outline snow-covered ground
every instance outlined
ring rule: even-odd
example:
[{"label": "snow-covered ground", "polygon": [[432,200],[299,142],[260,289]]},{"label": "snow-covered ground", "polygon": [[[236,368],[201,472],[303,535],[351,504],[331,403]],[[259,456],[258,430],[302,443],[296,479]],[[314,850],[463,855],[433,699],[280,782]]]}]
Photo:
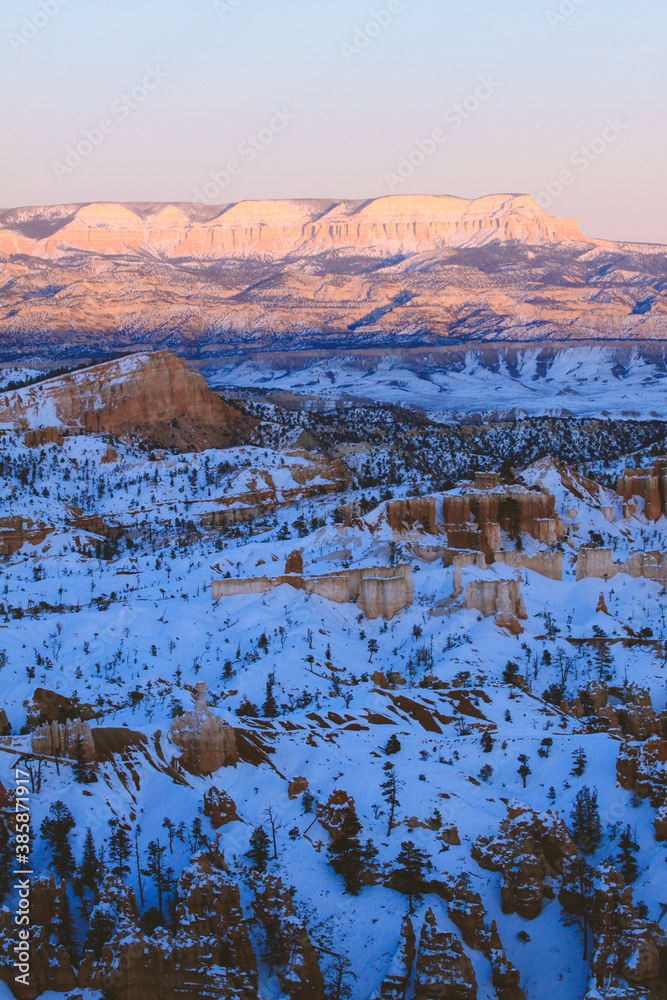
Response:
[{"label": "snow-covered ground", "polygon": [[[280,575],[289,552],[302,548],[306,575],[353,566],[388,565],[393,537],[380,506],[346,528],[333,517],[336,507],[359,496],[353,485],[333,493],[304,492],[302,472],[314,464],[307,456],[251,446],[187,455],[151,455],[116,441],[116,458],[108,462],[107,442],[83,436],[31,450],[12,432],[3,437],[0,513],[43,523],[48,532],[42,540],[25,542],[0,567],[0,641],[4,706],[12,728],[4,746],[29,750],[25,708],[38,685],[100,708],[102,725],[129,727],[157,740],[167,761],[178,753],[169,736],[172,715],[191,709],[194,684],[206,682],[208,703],[229,723],[249,729],[270,749],[270,764],[243,763],[178,785],[149,756],[135,753],[136,785],[122,759],[100,765],[98,785],[73,784],[68,768],[46,767],[40,792],[32,797],[36,832],[53,802],[64,799],[77,821],[72,843],[78,861],[89,826],[98,848],[108,841],[112,818],[140,827],[140,851],[158,836],[166,843],[165,816],[190,825],[212,784],[233,797],[240,819],[220,829],[220,846],[241,890],[245,916],[252,919],[248,850],[250,835],[272,805],[279,818],[278,858],[269,865],[295,891],[294,902],[314,941],[349,955],[355,975],[352,997],[365,1000],[378,988],[395,952],[406,897],[380,884],[349,897],[326,860],[327,834],[304,809],[301,798],[289,800],[286,779],[303,775],[319,803],[340,787],[354,798],[363,836],[374,839],[380,871],[389,872],[407,832],[433,858],[434,878],[469,873],[531,1000],[570,1000],[584,995],[589,972],[576,928],[563,926],[558,901],[547,901],[536,922],[501,914],[499,876],[482,869],[470,856],[478,836],[496,834],[508,800],[518,799],[540,812],[552,808],[568,822],[574,797],[584,785],[597,787],[604,838],[592,861],[618,853],[618,825],[632,824],[640,846],[634,895],[656,920],[665,891],[655,872],[664,870],[665,846],[653,840],[654,811],[647,800],[635,805],[616,781],[617,737],[589,730],[542,699],[543,691],[560,679],[563,659],[568,662],[567,694],[599,676],[591,650],[568,640],[593,636],[595,627],[620,640],[650,624],[654,639],[666,639],[663,585],[641,578],[575,579],[576,550],[597,533],[620,560],[634,548],[666,550],[667,520],[649,524],[640,512],[625,522],[611,492],[579,498],[567,489],[554,462],[539,462],[524,471],[524,481],[550,489],[569,532],[562,582],[497,564],[485,570],[464,569],[463,580],[518,577],[528,616],[518,637],[454,600],[452,567],[415,558],[404,539],[392,557],[412,562],[416,600],[390,621],[365,619],[355,604],[337,604],[284,585],[262,593],[211,600],[212,578]],[[330,380],[331,392],[418,401],[433,410],[473,406],[475,378],[499,407],[514,392],[528,408],[536,359],[527,356],[518,381],[504,369],[492,374],[470,360],[464,387],[455,373],[425,382],[388,364],[370,377],[339,366]],[[649,690],[656,713],[665,709],[665,659],[654,646],[617,643],[613,648],[612,683],[632,682]],[[270,501],[272,510],[252,528],[201,528],[210,511],[240,509]],[[398,827],[387,833],[387,807],[380,788],[387,759],[395,764],[399,785]],[[267,387],[321,393],[330,365],[313,367],[311,384],[275,377]],[[458,828],[461,844],[446,849],[435,830],[407,823],[426,820],[435,813]],[[494,996],[489,962],[468,948],[482,997]],[[428,905],[435,909],[440,929],[454,929],[443,901],[429,894],[419,906],[415,926]],[[187,842],[175,841],[168,862],[179,873],[191,858]],[[281,995],[276,979],[263,965],[259,982],[267,1000]],[[396,688],[382,690],[370,677],[375,670],[401,675]],[[517,662],[525,687],[512,687],[502,680],[507,661]],[[647,371],[641,364],[627,379],[628,408]],[[579,378],[565,351],[558,366],[560,385]],[[279,715],[262,717],[268,684],[272,677]],[[235,372],[240,384],[261,384],[261,372],[248,366]],[[580,777],[571,775],[573,753],[584,746],[588,764]],[[50,856],[37,836],[34,867],[47,872]],[[7,787],[15,754],[2,753],[0,779]],[[84,518],[94,515],[122,530],[117,538]],[[495,727],[493,752],[484,753],[480,730]],[[525,788],[516,768],[523,752],[531,769]],[[394,732],[402,747],[388,758],[383,747]],[[257,707],[259,719],[237,713],[248,700]],[[421,544],[443,544],[442,535],[420,534]],[[307,486],[328,486],[316,467]],[[554,741],[548,757],[537,752],[546,736]],[[438,720],[436,728],[424,728],[424,709]],[[156,905],[156,893],[145,884],[146,906]],[[462,709],[461,692],[475,708],[473,716]],[[541,548],[526,535],[525,552]],[[548,638],[547,613],[558,629]],[[615,508],[613,522],[600,507]],[[608,611],[597,610],[602,593]],[[135,866],[127,877],[137,887]]]},{"label": "snow-covered ground", "polygon": [[210,365],[202,370],[212,387],[258,390],[267,393],[284,391],[325,400],[360,399],[426,409],[433,418],[447,420],[453,416],[473,413],[498,416],[508,412],[527,415],[550,414],[572,414],[578,416],[606,416],[663,417],[667,374],[663,355],[644,356],[636,350],[621,358],[613,348],[597,347],[570,347],[555,351],[529,347],[513,352],[496,351],[491,358],[482,351],[470,351],[453,361],[424,352],[408,361],[392,354],[380,362],[349,357],[313,361],[282,368],[257,359],[235,364]]}]

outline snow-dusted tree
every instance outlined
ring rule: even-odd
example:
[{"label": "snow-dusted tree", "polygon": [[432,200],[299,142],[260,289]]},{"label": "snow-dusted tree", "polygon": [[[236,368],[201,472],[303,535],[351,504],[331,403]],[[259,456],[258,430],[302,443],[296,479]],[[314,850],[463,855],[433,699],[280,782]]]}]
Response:
[{"label": "snow-dusted tree", "polygon": [[578,747],[573,753],[573,766],[570,774],[579,777],[583,775],[586,765],[586,755],[582,747]]},{"label": "snow-dusted tree", "polygon": [[173,869],[165,865],[164,856],[167,849],[158,839],[149,841],[147,856],[147,863],[143,873],[152,880],[158,893],[158,909],[161,917],[164,917],[163,906],[163,894],[170,891],[173,879]]},{"label": "snow-dusted tree", "polygon": [[81,897],[86,889],[96,895],[99,883],[100,863],[96,851],[91,828],[89,827],[87,831],[84,843],[82,859],[76,873],[74,884],[77,892]]},{"label": "snow-dusted tree", "polygon": [[518,760],[520,765],[517,772],[522,779],[524,789],[526,786],[526,782],[527,778],[532,772],[528,762],[527,754],[523,753],[518,756]]},{"label": "snow-dusted tree", "polygon": [[271,673],[266,683],[266,697],[262,707],[262,712],[265,718],[275,718],[279,713],[278,706],[273,691],[275,680],[273,673]]},{"label": "snow-dusted tree", "polygon": [[40,829],[42,836],[47,843],[51,853],[51,866],[59,880],[68,879],[74,872],[76,867],[69,838],[69,834],[76,824],[71,812],[62,801],[58,800],[51,805],[48,816],[43,820]]},{"label": "snow-dusted tree", "polygon": [[254,867],[261,872],[266,871],[266,865],[269,855],[270,842],[268,835],[262,826],[258,826],[254,830],[250,838],[250,847],[248,854],[252,859],[254,863]]},{"label": "snow-dusted tree", "polygon": [[112,873],[119,875],[121,879],[130,869],[128,862],[131,855],[131,844],[128,832],[119,822],[117,819],[113,819],[108,822],[111,829],[109,841],[109,857],[113,867],[111,869]]},{"label": "snow-dusted tree", "polygon": [[388,831],[388,836],[390,835],[395,811],[396,807],[400,804],[398,797],[398,783],[394,767],[390,761],[384,765],[384,769],[387,776],[385,780],[381,785],[382,792],[382,796],[389,806]]},{"label": "snow-dusted tree", "polygon": [[492,752],[494,743],[493,738],[491,734],[488,730],[485,730],[481,738],[481,743],[484,753],[488,753]]},{"label": "snow-dusted tree", "polygon": [[384,749],[385,754],[389,755],[394,754],[400,752],[401,746],[399,739],[394,732],[388,739],[383,749]]},{"label": "snow-dusted tree", "polygon": [[408,897],[410,914],[414,914],[414,901],[421,899],[421,892],[424,880],[424,870],[434,867],[427,852],[419,848],[411,840],[401,841],[401,849],[396,859],[399,866],[394,873],[397,878],[397,882],[400,888]]},{"label": "snow-dusted tree", "polygon": [[571,814],[571,830],[574,841],[585,853],[591,853],[598,847],[602,839],[602,831],[597,800],[597,790],[585,786],[576,794]]},{"label": "snow-dusted tree", "polygon": [[636,856],[639,846],[634,837],[629,823],[620,835],[619,840],[619,852],[617,856],[617,863],[627,885],[636,880],[638,872]]},{"label": "snow-dusted tree", "polygon": [[74,759],[73,772],[76,783],[87,784],[97,782],[97,776],[85,756],[83,737],[80,733],[76,739],[74,745]]}]

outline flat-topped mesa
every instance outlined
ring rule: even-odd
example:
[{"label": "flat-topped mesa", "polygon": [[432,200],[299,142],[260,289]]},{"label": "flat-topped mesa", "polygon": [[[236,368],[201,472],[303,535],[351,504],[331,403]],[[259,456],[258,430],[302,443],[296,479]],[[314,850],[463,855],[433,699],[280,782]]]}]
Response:
[{"label": "flat-topped mesa", "polygon": [[624,473],[617,481],[616,492],[623,498],[626,503],[630,503],[634,497],[640,497],[644,502],[643,512],[648,520],[657,520],[663,513],[667,513],[667,457],[662,457],[657,459],[653,469],[645,469],[625,468]]},{"label": "flat-topped mesa", "polygon": [[0,426],[31,434],[37,429],[55,428],[65,433],[105,433],[117,435],[138,434],[155,443],[198,450],[203,447],[222,447],[238,442],[247,431],[251,422],[213,393],[200,374],[189,368],[184,360],[171,352],[163,351],[130,355],[58,376],[30,386],[0,395]]},{"label": "flat-topped mesa", "polygon": [[376,247],[409,248],[476,245],[497,240],[519,240],[530,243],[584,240],[575,219],[558,219],[542,209],[531,195],[499,194],[471,200],[452,196],[396,195],[362,201],[284,200],[266,201],[258,200],[211,207],[195,204],[132,204],[102,203],[9,211],[0,215],[0,253],[37,255],[54,259],[77,251],[105,256],[149,249],[169,257],[209,259],[251,253],[280,255],[294,251]]}]

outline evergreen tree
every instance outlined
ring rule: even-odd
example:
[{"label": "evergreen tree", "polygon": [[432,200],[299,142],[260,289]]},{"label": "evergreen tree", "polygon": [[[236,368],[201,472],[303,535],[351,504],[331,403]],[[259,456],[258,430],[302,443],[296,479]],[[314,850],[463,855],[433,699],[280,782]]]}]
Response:
[{"label": "evergreen tree", "polygon": [[484,753],[492,753],[494,744],[493,738],[490,732],[487,729],[482,735],[481,739],[481,743]]},{"label": "evergreen tree", "polygon": [[85,837],[82,859],[77,871],[75,881],[75,888],[80,897],[86,889],[95,895],[97,894],[100,871],[100,863],[96,853],[94,841],[91,828],[89,827]]},{"label": "evergreen tree", "polygon": [[111,834],[109,840],[109,858],[113,865],[111,869],[112,873],[119,875],[122,879],[125,873],[129,873],[130,869],[128,862],[131,855],[131,844],[129,835],[126,829],[115,818],[109,822],[111,829]]},{"label": "evergreen tree", "polygon": [[387,776],[385,780],[381,785],[382,792],[382,796],[389,806],[388,831],[387,835],[390,835],[396,807],[400,804],[397,793],[398,791],[398,784],[393,764],[388,762],[384,765],[384,769]]},{"label": "evergreen tree", "polygon": [[392,734],[387,741],[385,745],[384,750],[385,754],[390,755],[394,754],[400,751],[401,745],[396,734]]},{"label": "evergreen tree", "polygon": [[520,765],[517,772],[522,779],[524,789],[526,786],[526,782],[527,778],[532,772],[528,762],[527,754],[523,753],[518,756],[518,758]]},{"label": "evergreen tree", "polygon": [[570,773],[571,775],[579,777],[583,775],[586,765],[586,755],[582,747],[578,747],[573,753],[573,767]]},{"label": "evergreen tree", "polygon": [[111,909],[106,903],[100,907],[96,907],[91,916],[84,944],[84,950],[93,952],[96,960],[100,959],[104,946],[112,939],[116,922]]},{"label": "evergreen tree", "polygon": [[266,685],[266,698],[261,709],[265,718],[275,718],[279,713],[278,707],[273,691],[275,680],[272,673],[267,680]]},{"label": "evergreen tree", "polygon": [[574,841],[585,853],[591,853],[598,847],[602,839],[602,830],[597,802],[597,789],[590,790],[589,786],[585,786],[576,794],[571,815],[571,830]]},{"label": "evergreen tree", "polygon": [[73,965],[78,965],[78,949],[74,925],[68,895],[65,888],[61,901],[60,912],[54,922],[54,928],[57,941],[68,953]]},{"label": "evergreen tree", "polygon": [[158,910],[161,918],[164,918],[163,903],[163,894],[170,891],[174,872],[172,868],[165,866],[164,855],[167,849],[166,845],[161,845],[158,839],[149,842],[147,854],[148,858],[146,867],[142,873],[152,880],[158,892]]},{"label": "evergreen tree", "polygon": [[74,752],[74,761],[73,770],[75,781],[81,784],[87,784],[97,782],[97,776],[86,759],[84,748],[83,736],[81,734],[75,739]]},{"label": "evergreen tree", "polygon": [[353,810],[348,810],[339,835],[329,846],[327,850],[328,859],[334,871],[342,877],[345,884],[345,890],[352,895],[358,895],[361,888],[364,874],[367,868],[372,865],[377,854],[377,850],[369,838],[363,846],[357,836],[362,828]]},{"label": "evergreen tree", "polygon": [[270,849],[270,843],[268,835],[262,826],[258,826],[254,830],[250,838],[250,847],[248,854],[252,859],[254,863],[254,867],[261,872],[265,872]]},{"label": "evergreen tree", "polygon": [[554,786],[550,786],[547,796],[549,800],[552,804],[555,802],[556,798],[556,792]]},{"label": "evergreen tree", "polygon": [[637,877],[638,871],[636,859],[636,855],[639,849],[639,845],[635,840],[629,823],[619,837],[619,845],[620,849],[617,859],[618,865],[626,883],[629,884],[635,881]]},{"label": "evergreen tree", "polygon": [[414,900],[421,900],[421,891],[423,887],[423,877],[424,869],[431,869],[433,865],[427,852],[419,848],[410,840],[401,842],[401,849],[397,857],[397,862],[400,867],[394,871],[400,888],[408,897],[410,914],[414,914]]},{"label": "evergreen tree", "polygon": [[58,800],[51,805],[48,816],[43,820],[40,828],[42,836],[47,843],[51,852],[51,866],[59,880],[68,879],[74,872],[76,867],[69,837],[70,832],[75,826],[75,821],[70,811],[62,801]]}]

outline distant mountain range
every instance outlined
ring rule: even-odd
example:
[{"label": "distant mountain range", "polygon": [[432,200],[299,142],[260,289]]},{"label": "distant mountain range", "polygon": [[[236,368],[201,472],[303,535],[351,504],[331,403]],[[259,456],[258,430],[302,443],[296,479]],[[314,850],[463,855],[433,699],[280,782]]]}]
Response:
[{"label": "distant mountain range", "polygon": [[254,352],[325,351],[536,343],[661,342],[667,338],[667,259],[665,246],[613,242],[583,237],[575,220],[552,217],[528,195],[495,195],[473,200],[444,196],[394,196],[365,201],[252,201],[222,206],[195,204],[96,204],[22,208],[0,212],[0,357],[5,361],[100,356],[116,351],[172,348],[191,358],[215,359],[245,356]]}]

